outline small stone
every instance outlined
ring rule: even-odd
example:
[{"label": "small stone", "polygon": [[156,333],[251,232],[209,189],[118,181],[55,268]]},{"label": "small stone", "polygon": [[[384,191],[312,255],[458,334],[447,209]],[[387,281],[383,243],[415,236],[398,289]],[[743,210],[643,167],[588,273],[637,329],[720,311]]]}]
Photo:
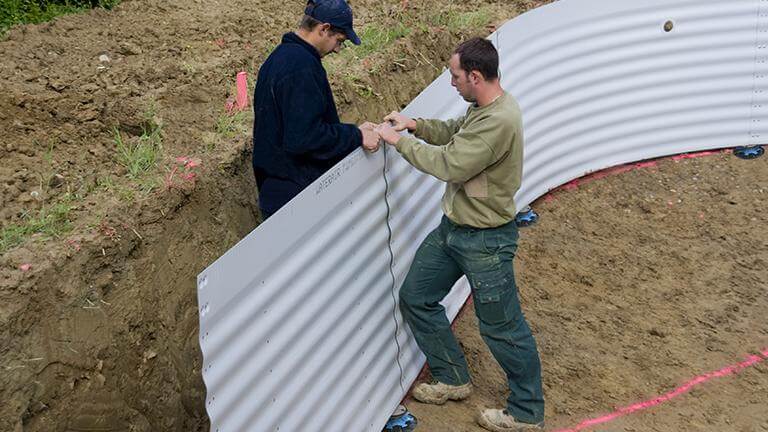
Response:
[{"label": "small stone", "polygon": [[68,85],[60,81],[50,81],[48,84],[51,88],[58,92],[60,92],[68,87]]},{"label": "small stone", "polygon": [[59,174],[54,174],[49,181],[49,187],[53,188],[57,188],[63,185],[65,181],[65,177],[63,175]]},{"label": "small stone", "polygon": [[121,42],[120,45],[120,53],[127,56],[141,54],[142,52],[141,48],[134,44],[130,42]]},{"label": "small stone", "polygon": [[101,54],[98,58],[100,62],[105,63],[107,63],[111,61],[110,57],[106,54]]},{"label": "small stone", "polygon": [[97,84],[93,83],[89,83],[82,86],[80,88],[81,91],[89,93],[93,93],[99,90],[99,86]]}]

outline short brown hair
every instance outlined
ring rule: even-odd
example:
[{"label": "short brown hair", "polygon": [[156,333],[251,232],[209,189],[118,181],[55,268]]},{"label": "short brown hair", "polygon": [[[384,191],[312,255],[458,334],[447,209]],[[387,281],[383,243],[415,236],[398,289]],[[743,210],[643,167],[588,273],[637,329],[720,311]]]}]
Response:
[{"label": "short brown hair", "polygon": [[322,23],[318,20],[308,15],[304,15],[299,25],[300,28],[311,31],[312,30],[318,25]]},{"label": "short brown hair", "polygon": [[460,67],[468,74],[475,70],[481,73],[487,82],[499,78],[498,66],[499,68],[499,57],[498,52],[491,42],[486,39],[475,37],[460,44],[453,52],[459,55]]},{"label": "short brown hair", "polygon": [[[299,28],[311,31],[320,24],[324,24],[322,22],[309,15],[304,15],[301,21],[300,20]],[[344,30],[335,26],[331,25],[330,29],[332,33],[337,34],[341,33],[346,34]]]}]

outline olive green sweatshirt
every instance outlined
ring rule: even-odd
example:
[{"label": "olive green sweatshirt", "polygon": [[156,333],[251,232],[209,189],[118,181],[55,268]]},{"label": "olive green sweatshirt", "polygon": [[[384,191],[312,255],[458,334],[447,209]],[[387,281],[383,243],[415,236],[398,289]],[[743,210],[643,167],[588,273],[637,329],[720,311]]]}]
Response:
[{"label": "olive green sweatshirt", "polygon": [[465,116],[449,121],[417,119],[414,134],[428,143],[424,143],[411,136],[403,136],[396,144],[396,148],[407,161],[419,170],[446,182],[446,189],[442,199],[442,208],[446,216],[456,224],[480,228],[496,227],[512,221],[516,214],[514,196],[520,186],[522,172],[523,138],[521,111],[515,99],[505,92],[493,102],[483,107],[473,105],[468,108]]}]

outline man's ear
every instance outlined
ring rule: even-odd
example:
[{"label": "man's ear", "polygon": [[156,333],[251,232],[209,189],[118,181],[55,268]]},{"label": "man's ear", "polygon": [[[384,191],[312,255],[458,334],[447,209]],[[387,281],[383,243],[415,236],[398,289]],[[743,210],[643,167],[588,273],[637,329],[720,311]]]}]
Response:
[{"label": "man's ear", "polygon": [[331,24],[327,23],[323,23],[319,25],[319,29],[321,34],[329,32],[331,28]]},{"label": "man's ear", "polygon": [[473,84],[478,84],[479,82],[484,80],[484,76],[478,71],[474,70],[470,72],[470,79],[472,80]]}]

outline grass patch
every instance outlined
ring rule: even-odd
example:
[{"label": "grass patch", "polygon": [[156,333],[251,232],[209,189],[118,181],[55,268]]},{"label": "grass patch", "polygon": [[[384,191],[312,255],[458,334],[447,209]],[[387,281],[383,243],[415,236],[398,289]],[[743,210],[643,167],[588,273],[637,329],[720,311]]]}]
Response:
[{"label": "grass patch", "polygon": [[363,58],[368,56],[381,50],[396,40],[406,36],[412,32],[410,28],[400,22],[392,27],[383,27],[375,25],[366,25],[359,34],[362,44],[358,46],[352,45],[341,53],[357,58]]},{"label": "grass patch", "polygon": [[128,177],[132,179],[137,179],[158,165],[157,163],[162,146],[162,140],[159,130],[150,133],[146,133],[136,139],[134,143],[126,142],[123,138],[119,130],[115,129],[115,136],[114,140],[117,148],[117,161],[126,168],[128,172]]},{"label": "grass patch", "polygon": [[117,150],[117,161],[127,169],[128,173],[128,177],[134,180],[138,180],[151,170],[156,167],[162,150],[162,127],[156,120],[157,108],[156,104],[152,102],[143,114],[143,134],[137,138],[126,141],[118,129],[114,128],[114,139]]},{"label": "grass patch", "polygon": [[119,3],[119,0],[99,0],[94,6],[92,0],[0,0],[0,34],[5,33],[10,27],[20,24],[30,24],[46,22],[58,16],[67,14],[83,12],[94,7],[98,7],[110,9]]},{"label": "grass patch", "polygon": [[233,137],[240,133],[244,133],[247,129],[244,124],[247,117],[246,111],[236,111],[231,114],[224,113],[217,119],[215,127],[216,129],[216,133],[223,138],[228,139]]},{"label": "grass patch", "polygon": [[121,201],[126,202],[132,202],[137,198],[146,197],[158,187],[159,183],[158,179],[153,176],[145,176],[141,177],[135,181],[133,187],[129,187],[116,181],[110,176],[96,178],[95,184],[95,188],[107,192]]},{"label": "grass patch", "polygon": [[469,12],[458,12],[454,10],[448,10],[433,16],[431,20],[433,25],[447,28],[449,30],[457,31],[461,30],[474,29],[483,27],[489,23],[491,19],[491,14],[489,10],[485,8],[478,9],[480,10]]},{"label": "grass patch", "polygon": [[72,206],[67,202],[62,202],[47,208],[41,209],[36,215],[26,214],[22,217],[22,223],[18,224],[12,224],[3,228],[0,232],[0,254],[22,243],[29,237],[35,234],[41,234],[47,238],[56,238],[70,231],[72,227],[69,217]]}]

